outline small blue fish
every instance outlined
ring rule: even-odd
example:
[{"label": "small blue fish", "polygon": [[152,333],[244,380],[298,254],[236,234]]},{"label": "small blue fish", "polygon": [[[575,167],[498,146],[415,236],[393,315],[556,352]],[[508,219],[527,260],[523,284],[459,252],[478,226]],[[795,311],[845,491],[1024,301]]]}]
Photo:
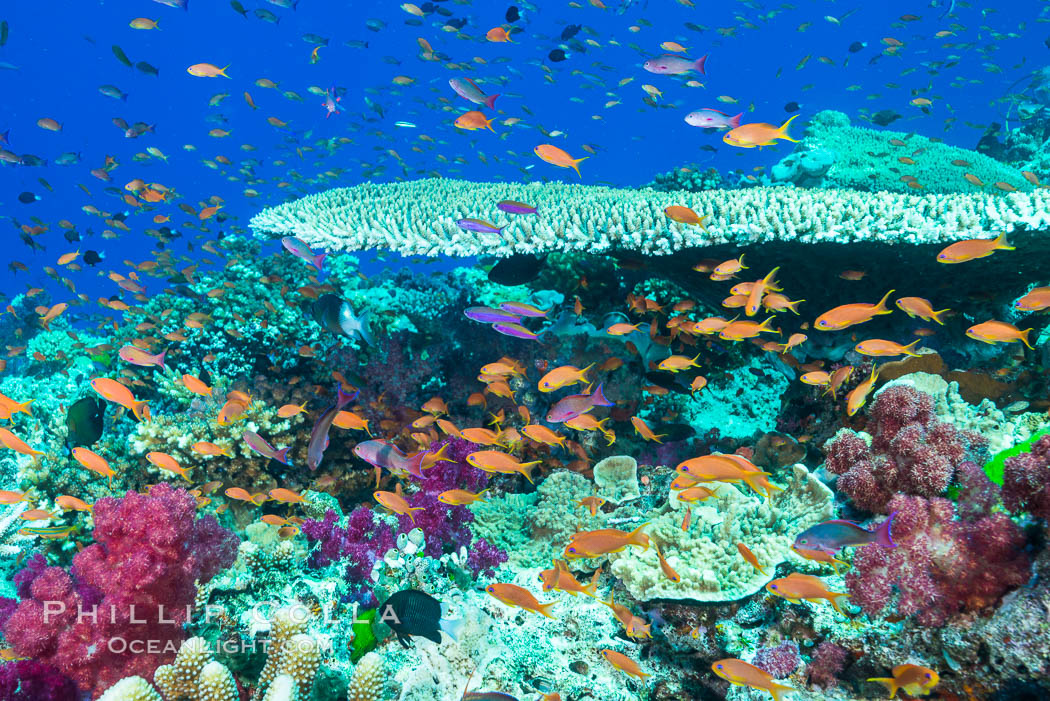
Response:
[{"label": "small blue fish", "polygon": [[873,543],[886,547],[896,547],[891,534],[892,523],[897,512],[893,513],[873,531],[869,531],[857,524],[846,520],[830,520],[808,528],[796,537],[794,547],[807,550],[817,550],[833,555],[844,547],[859,546]]}]

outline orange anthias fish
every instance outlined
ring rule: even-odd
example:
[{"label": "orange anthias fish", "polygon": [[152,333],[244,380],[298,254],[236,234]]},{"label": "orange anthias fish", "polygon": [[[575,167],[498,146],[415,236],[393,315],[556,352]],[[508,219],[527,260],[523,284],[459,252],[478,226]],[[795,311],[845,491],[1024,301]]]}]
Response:
[{"label": "orange anthias fish", "polygon": [[641,531],[649,524],[645,523],[640,526],[630,533],[614,529],[603,529],[576,533],[566,547],[563,554],[564,558],[568,560],[595,557],[599,555],[615,552],[620,552],[630,545],[634,545],[647,550],[650,544],[650,538]]},{"label": "orange anthias fish", "polygon": [[910,317],[915,318],[920,318],[926,321],[933,321],[940,325],[944,324],[940,317],[944,314],[950,311],[950,309],[946,309],[934,311],[932,305],[928,300],[918,297],[904,297],[896,300],[896,305]]},{"label": "orange anthias fish", "polygon": [[487,593],[506,605],[523,609],[527,611],[538,613],[549,618],[553,618],[550,611],[557,602],[542,603],[537,600],[534,595],[525,588],[512,584],[495,582],[486,587]]},{"label": "orange anthias fish", "polygon": [[822,331],[833,331],[842,330],[851,326],[869,321],[877,315],[888,314],[893,312],[886,307],[886,302],[894,290],[889,290],[877,304],[859,303],[843,305],[834,308],[819,316],[814,323],[815,328]]},{"label": "orange anthias fish", "polygon": [[1050,287],[1035,287],[1019,299],[1015,304],[1015,308],[1024,311],[1042,311],[1050,308]]},{"label": "orange anthias fish", "polygon": [[84,467],[103,476],[106,476],[109,480],[110,487],[112,487],[112,477],[116,474],[107,461],[97,454],[83,447],[77,447],[72,450],[73,457]]},{"label": "orange anthias fish", "polygon": [[187,481],[191,481],[186,468],[181,467],[175,458],[165,453],[154,451],[146,454],[146,458],[149,462],[159,469],[177,474]]},{"label": "orange anthias fish", "polygon": [[788,135],[787,128],[798,115],[794,115],[779,127],[764,123],[757,123],[742,125],[731,130],[723,136],[723,140],[726,144],[743,148],[751,148],[772,145],[779,139],[783,139],[793,142],[799,141]]},{"label": "orange anthias fish", "polygon": [[556,368],[546,373],[538,382],[538,388],[540,392],[551,392],[566,386],[577,383],[586,384],[589,382],[586,376],[587,371],[591,369],[594,364],[593,363],[580,370],[574,366],[569,365]]},{"label": "orange anthias fish", "polygon": [[901,664],[892,669],[893,678],[870,678],[866,681],[872,681],[880,683],[887,687],[890,699],[894,698],[899,690],[904,690],[909,696],[927,696],[939,682],[939,676],[937,672],[926,667],[912,664]]},{"label": "orange anthias fish", "polygon": [[767,574],[759,563],[757,558],[751,550],[743,543],[737,543],[737,548],[742,557],[760,573],[763,575]]},{"label": "orange anthias fish", "polygon": [[820,578],[795,572],[784,578],[772,580],[765,588],[771,593],[794,603],[799,603],[804,600],[814,603],[820,600],[828,600],[837,611],[844,614],[838,600],[849,598],[847,593],[830,591]]},{"label": "orange anthias fish", "polygon": [[991,320],[969,327],[965,334],[971,338],[989,344],[1023,342],[1029,349],[1033,348],[1029,341],[1029,333],[1034,329],[1030,328],[1022,331],[1015,326],[1006,322]]},{"label": "orange anthias fish", "polygon": [[22,454],[35,457],[44,454],[44,452],[33,449],[21,439],[16,436],[9,430],[5,428],[0,428],[0,442],[3,446]]},{"label": "orange anthias fish", "polygon": [[376,490],[373,495],[377,502],[391,511],[400,515],[408,515],[414,524],[414,511],[419,510],[423,510],[424,507],[411,507],[400,493],[400,485],[398,485],[397,492],[382,491]]},{"label": "orange anthias fish", "polygon": [[702,217],[689,207],[678,205],[672,205],[665,208],[664,212],[667,217],[673,221],[689,225],[699,226],[706,231],[705,221],[710,217],[707,214]]},{"label": "orange anthias fish", "polygon": [[105,399],[131,410],[138,421],[149,420],[149,411],[148,402],[136,400],[129,389],[115,380],[107,378],[94,378],[90,383],[94,390]]},{"label": "orange anthias fish", "polygon": [[443,492],[438,495],[438,500],[445,504],[454,505],[467,505],[478,501],[487,502],[483,495],[489,490],[487,488],[476,494],[463,489],[451,489]]},{"label": "orange anthias fish", "polygon": [[998,250],[1016,250],[1008,243],[1005,232],[996,238],[988,240],[982,239],[973,239],[957,242],[948,246],[938,253],[937,258],[938,263],[955,264],[986,257],[991,255]]},{"label": "orange anthias fish", "polygon": [[582,175],[578,169],[578,164],[589,157],[585,157],[578,159],[574,159],[565,151],[551,144],[542,144],[534,147],[534,153],[542,160],[553,165],[564,168],[573,168],[582,179]]},{"label": "orange anthias fish", "polygon": [[868,339],[857,344],[855,347],[857,353],[864,355],[876,357],[893,357],[901,355],[905,355],[917,358],[919,354],[915,352],[914,348],[921,340],[917,340],[910,344],[904,345],[892,341],[881,339]]},{"label": "orange anthias fish", "polygon": [[487,472],[506,474],[521,474],[531,483],[533,482],[530,468],[534,465],[541,464],[540,460],[522,463],[513,456],[499,451],[478,451],[468,454],[466,458],[468,464]]},{"label": "orange anthias fish", "polygon": [[638,663],[622,653],[608,649],[601,649],[602,656],[616,668],[627,674],[635,677],[641,680],[651,675],[642,671]]},{"label": "orange anthias fish", "polygon": [[494,130],[491,125],[494,120],[490,119],[486,119],[484,114],[479,111],[473,110],[465,113],[456,118],[453,124],[456,127],[470,131],[482,129],[486,128],[494,132]]},{"label": "orange anthias fish", "polygon": [[230,78],[225,72],[230,65],[220,68],[208,63],[198,63],[187,68],[187,72],[191,75],[197,77],[207,77],[211,78],[220,76]]},{"label": "orange anthias fish", "polygon": [[578,593],[582,593],[592,597],[596,597],[596,590],[601,570],[600,566],[595,572],[589,584],[585,586],[579,582],[568,569],[567,564],[563,560],[553,559],[553,568],[541,571],[539,578],[542,583],[542,588],[545,593],[554,590],[563,591],[573,596]]},{"label": "orange anthias fish", "polygon": [[873,365],[871,373],[868,379],[862,382],[847,395],[847,414],[851,416],[855,415],[864,405],[878,377],[878,369]]},{"label": "orange anthias fish", "polygon": [[794,552],[805,559],[826,564],[831,564],[836,574],[840,573],[840,567],[849,565],[845,561],[835,558],[834,555],[823,550],[817,549],[807,549],[794,544],[790,547]]},{"label": "orange anthias fish", "polygon": [[712,662],[712,670],[720,677],[737,686],[744,686],[769,692],[775,701],[779,701],[786,692],[795,691],[793,687],[779,684],[774,681],[772,676],[759,668],[735,658],[728,658]]}]

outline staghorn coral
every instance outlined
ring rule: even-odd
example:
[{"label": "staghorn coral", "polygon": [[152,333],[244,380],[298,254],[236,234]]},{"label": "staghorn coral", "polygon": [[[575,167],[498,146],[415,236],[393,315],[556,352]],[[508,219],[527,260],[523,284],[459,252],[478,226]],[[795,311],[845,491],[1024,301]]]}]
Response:
[{"label": "staghorn coral", "polygon": [[788,486],[768,500],[741,491],[730,485],[721,484],[714,488],[717,496],[693,507],[693,523],[687,533],[681,529],[686,504],[675,502],[676,507],[651,519],[645,531],[680,577],[680,582],[672,582],[662,573],[654,547],[645,551],[635,546],[609,556],[612,573],[619,578],[633,597],[639,600],[664,599],[685,599],[709,602],[736,601],[759,591],[770,577],[760,573],[741,558],[733,544],[744,542],[768,572],[792,556],[790,546],[798,532],[833,516],[833,493],[802,465],[794,465]]},{"label": "staghorn coral", "polygon": [[[432,179],[393,184],[367,184],[331,190],[265,210],[252,219],[251,226],[259,236],[297,236],[311,245],[335,251],[383,248],[409,255],[499,256],[552,251],[586,251],[597,253],[617,248],[658,255],[725,242],[762,242],[767,241],[933,243],[985,236],[987,231],[1046,228],[1050,223],[1050,194],[1042,190],[1005,195],[988,192],[969,194],[901,194],[886,192],[866,193],[847,190],[808,190],[780,187],[694,193],[664,193],[556,183],[538,184],[482,183]],[[518,217],[499,237],[461,230],[454,222],[462,217],[479,217],[498,222],[505,218],[494,205],[504,199],[527,201],[545,211],[544,218]],[[662,211],[669,205],[689,205],[698,215],[710,217],[705,230],[670,221]]]}]

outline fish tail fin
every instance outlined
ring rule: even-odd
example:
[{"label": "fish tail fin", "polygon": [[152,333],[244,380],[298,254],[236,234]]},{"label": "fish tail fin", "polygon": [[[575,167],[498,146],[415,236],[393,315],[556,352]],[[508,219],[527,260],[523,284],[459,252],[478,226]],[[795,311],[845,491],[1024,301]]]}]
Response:
[{"label": "fish tail fin", "polygon": [[603,391],[603,383],[599,383],[591,395],[591,404],[597,406],[614,406],[614,403],[606,398]]},{"label": "fish tail fin", "polygon": [[343,391],[341,382],[337,387],[337,403],[336,401],[337,410],[341,410],[358,396],[360,390],[355,390],[351,395]]},{"label": "fish tail fin", "polygon": [[328,252],[323,252],[312,257],[311,260],[312,264],[320,271],[323,272],[323,264],[328,255]]},{"label": "fish tail fin", "polygon": [[829,592],[828,597],[829,601],[837,612],[843,615],[846,615],[840,605],[840,600],[844,601],[848,601],[849,597],[849,594],[844,592]]},{"label": "fish tail fin", "polygon": [[406,471],[416,477],[421,478],[425,478],[422,468],[423,461],[427,454],[424,450],[410,457],[406,464]]},{"label": "fish tail fin", "polygon": [[19,413],[17,412],[25,413],[30,416],[32,416],[30,409],[30,405],[36,400],[35,398],[21,403],[16,403],[17,407],[13,413]]},{"label": "fish tail fin", "polygon": [[545,604],[539,604],[536,611],[547,617],[553,619],[554,617],[551,613],[551,611],[556,604],[556,600]]},{"label": "fish tail fin", "polygon": [[892,524],[898,512],[894,510],[885,521],[878,526],[874,534],[874,538],[873,542],[884,547],[896,547],[896,543],[892,540]]},{"label": "fish tail fin", "polygon": [[229,78],[225,71],[233,64],[227,64],[226,66],[221,69],[218,73],[218,74],[223,76]]},{"label": "fish tail fin", "polygon": [[375,340],[371,332],[370,325],[370,320],[371,310],[367,310],[358,317],[360,328],[358,332],[362,340],[368,345],[372,347],[376,346]]},{"label": "fish tail fin", "polygon": [[931,317],[936,323],[940,325],[944,325],[944,321],[941,320],[940,316],[951,311],[951,310],[947,308],[940,310],[931,312]]},{"label": "fish tail fin", "polygon": [[874,311],[875,315],[892,313],[892,309],[887,308],[887,302],[889,298],[895,290],[891,289],[882,298],[875,307]]},{"label": "fish tail fin", "polygon": [[485,106],[490,109],[494,109],[494,105],[495,101],[501,94],[493,94],[486,97],[484,101]]},{"label": "fish tail fin", "polygon": [[[775,318],[775,316],[770,316],[764,321],[760,324],[759,328],[763,330],[770,331],[774,331],[774,329],[768,326]],[[777,333],[781,333],[778,330]]]},{"label": "fish tail fin", "polygon": [[167,370],[165,362],[166,357],[167,353],[170,348],[167,348],[157,356],[157,360],[159,364],[162,369]]},{"label": "fish tail fin", "polygon": [[585,157],[578,159],[574,159],[571,161],[572,165],[571,167],[577,172],[578,176],[582,179],[582,175],[577,165],[584,160],[590,157],[589,157]]},{"label": "fish tail fin", "polygon": [[775,701],[781,701],[784,694],[790,692],[796,691],[796,689],[789,686],[772,683],[768,689],[774,700]]},{"label": "fish tail fin", "polygon": [[731,128],[735,128],[739,127],[741,118],[744,112],[742,112],[730,118],[728,122]]},{"label": "fish tail fin", "polygon": [[447,450],[450,444],[449,442],[445,442],[438,450],[431,453],[434,462],[442,461],[447,462],[457,462],[447,456]]},{"label": "fish tail fin", "polygon": [[221,450],[220,454],[232,459],[234,455],[231,448],[228,446]]},{"label": "fish tail fin", "polygon": [[793,314],[799,315],[797,308],[798,305],[807,300],[801,298],[800,300],[796,300],[788,304],[787,307]]},{"label": "fish tail fin", "polygon": [[761,482],[762,477],[769,475],[771,473],[766,472],[745,472],[741,479],[753,490],[760,495],[766,494],[762,488],[764,486]]},{"label": "fish tail fin", "polygon": [[596,598],[597,587],[600,574],[601,574],[602,569],[600,565],[592,577],[590,582],[582,588],[584,592],[592,597]]},{"label": "fish tail fin", "polygon": [[698,366],[700,366],[697,362],[702,353],[699,353],[690,360],[690,366],[700,367]]},{"label": "fish tail fin", "polygon": [[536,460],[538,461],[533,461],[519,464],[519,471],[530,483],[534,484],[531,474],[533,466],[541,463],[542,461]]},{"label": "fish tail fin", "polygon": [[792,121],[800,115],[795,114],[791,117],[775,131],[779,137],[794,142],[798,142],[798,140],[791,137],[788,133],[788,128]]},{"label": "fish tail fin", "polygon": [[[495,132],[492,126],[492,122],[494,121],[494,117],[493,119],[485,120],[483,119],[484,122],[486,127],[487,128],[494,133],[496,133]],[[501,230],[504,228],[506,227],[502,227]]]},{"label": "fish tail fin", "polygon": [[914,351],[915,347],[921,342],[921,339],[918,339],[903,347],[902,349],[905,355],[916,357],[920,355]]},{"label": "fish tail fin", "polygon": [[457,642],[461,634],[464,623],[464,618],[450,619],[441,618],[439,624],[440,630]]},{"label": "fish tail fin", "polygon": [[872,682],[877,682],[886,686],[890,694],[888,698],[892,699],[896,696],[898,689],[895,678],[868,678],[867,681]]},{"label": "fish tail fin", "polygon": [[592,362],[592,363],[587,366],[579,371],[579,377],[582,382],[587,382],[586,373],[596,364]]},{"label": "fish tail fin", "polygon": [[477,500],[488,504],[488,500],[482,496],[491,489],[490,488],[486,488],[476,494]]},{"label": "fish tail fin", "polygon": [[291,446],[289,446],[274,452],[272,457],[282,464],[290,466],[291,464],[288,458],[288,452]]},{"label": "fish tail fin", "polygon": [[744,258],[746,254],[741,254],[739,258],[738,259],[738,263],[741,269],[749,269],[748,266],[743,265],[744,261]]},{"label": "fish tail fin", "polygon": [[627,543],[641,546],[647,551],[650,545],[650,539],[648,535],[642,532],[642,529],[648,526],[649,522],[645,522],[628,534]]},{"label": "fish tail fin", "polygon": [[1030,349],[1034,349],[1029,340],[1029,334],[1034,329],[1030,328],[1020,332],[1019,337],[1022,342]]},{"label": "fish tail fin", "polygon": [[705,70],[705,65],[708,55],[705,55],[699,58],[694,64],[694,68],[702,75],[706,75]]},{"label": "fish tail fin", "polygon": [[131,409],[136,419],[140,422],[144,420],[148,422],[150,418],[149,411],[148,402],[146,400],[133,402]]},{"label": "fish tail fin", "polygon": [[996,250],[1015,250],[1015,247],[1010,244],[1007,239],[1007,233],[1003,231],[994,241]]}]

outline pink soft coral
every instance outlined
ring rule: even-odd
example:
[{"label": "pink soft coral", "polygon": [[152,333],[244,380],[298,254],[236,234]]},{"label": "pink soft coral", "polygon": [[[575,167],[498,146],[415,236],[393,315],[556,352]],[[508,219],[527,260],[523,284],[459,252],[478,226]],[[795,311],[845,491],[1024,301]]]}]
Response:
[{"label": "pink soft coral", "polygon": [[937,421],[931,396],[906,385],[896,385],[883,390],[870,408],[867,430],[872,434],[870,447],[862,435],[843,429],[826,446],[826,470],[840,476],[836,485],[837,490],[849,497],[858,508],[876,513],[888,513],[887,502],[897,493],[929,497],[941,495],[950,484],[957,466],[972,453],[985,445],[985,439],[971,432],[960,431],[950,424]]},{"label": "pink soft coral", "polygon": [[1033,444],[1030,451],[1007,459],[1004,464],[1003,501],[1011,511],[1027,511],[1034,516],[1050,521],[1050,435],[1041,438]]},{"label": "pink soft coral", "polygon": [[1002,513],[986,513],[968,520],[957,519],[954,504],[946,499],[897,494],[888,502],[887,508],[898,513],[892,530],[896,548],[868,545],[858,550],[854,559],[854,571],[845,577],[851,600],[871,616],[881,615],[897,593],[894,612],[904,616],[915,615],[920,625],[941,626],[951,615],[966,611],[978,611],[992,605],[1006,592],[1025,583],[1029,576],[1029,559],[1024,550],[1025,540],[1021,529]]},{"label": "pink soft coral", "polygon": [[183,627],[196,593],[196,582],[203,582],[234,561],[238,539],[211,516],[195,519],[196,501],[187,491],[158,483],[147,496],[130,491],[122,498],[103,498],[94,503],[95,542],[75,556],[71,573],[59,567],[48,567],[33,576],[28,593],[4,626],[3,633],[17,653],[48,663],[73,680],[80,689],[97,694],[123,677],[137,675],[150,678],[156,667],[170,661],[184,637]]}]

